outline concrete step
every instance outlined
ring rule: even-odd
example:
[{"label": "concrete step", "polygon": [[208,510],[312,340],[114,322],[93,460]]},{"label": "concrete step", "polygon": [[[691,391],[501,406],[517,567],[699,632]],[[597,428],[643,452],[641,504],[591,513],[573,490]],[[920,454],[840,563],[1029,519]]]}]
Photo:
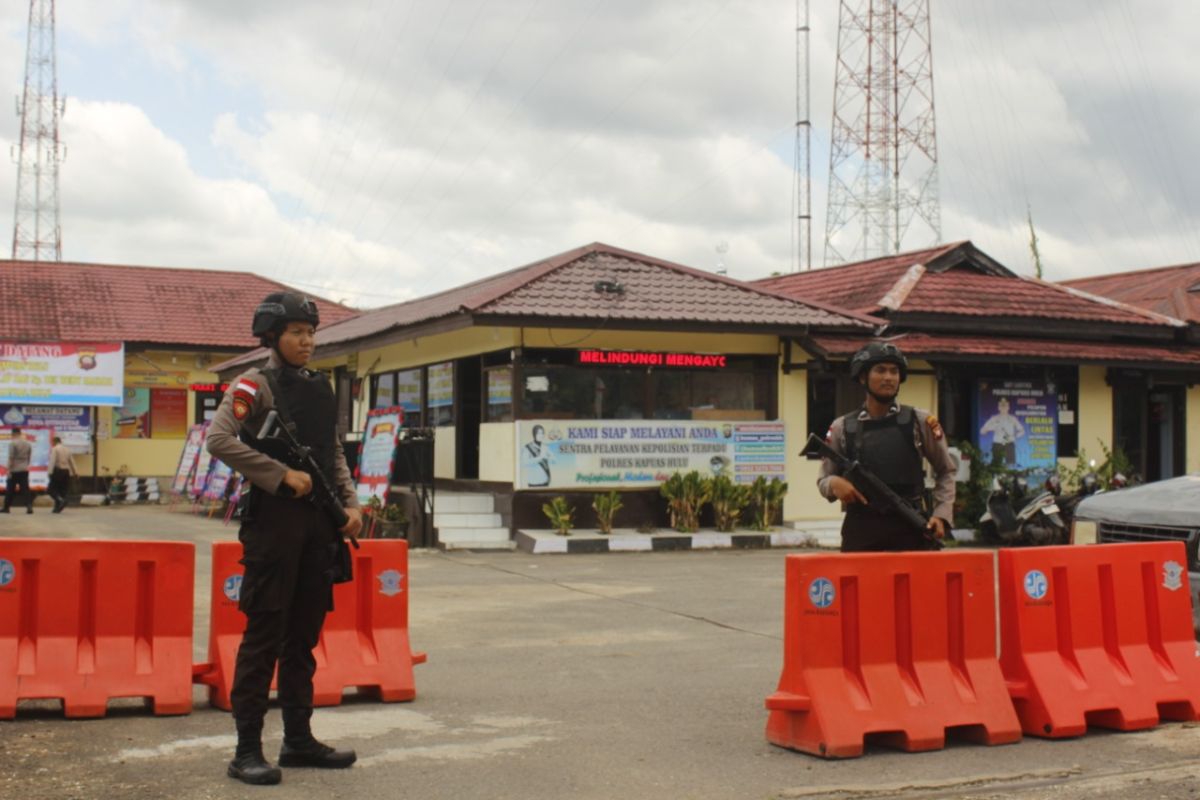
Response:
[{"label": "concrete step", "polygon": [[448,528],[438,527],[438,538],[441,543],[445,544],[450,542],[465,541],[479,542],[490,541],[501,542],[510,540],[509,530],[503,527],[481,528],[474,527],[464,528]]},{"label": "concrete step", "polygon": [[501,515],[493,513],[467,513],[445,512],[435,506],[434,523],[438,528],[496,528],[502,525]]},{"label": "concrete step", "polygon": [[458,540],[451,542],[442,542],[441,547],[445,550],[481,550],[504,551],[512,551],[516,549],[516,542],[512,540],[508,540],[503,542],[495,541],[473,541]]},{"label": "concrete step", "polygon": [[434,496],[435,512],[440,513],[444,512],[451,513],[492,513],[494,509],[494,502],[491,495],[447,492],[439,492]]}]

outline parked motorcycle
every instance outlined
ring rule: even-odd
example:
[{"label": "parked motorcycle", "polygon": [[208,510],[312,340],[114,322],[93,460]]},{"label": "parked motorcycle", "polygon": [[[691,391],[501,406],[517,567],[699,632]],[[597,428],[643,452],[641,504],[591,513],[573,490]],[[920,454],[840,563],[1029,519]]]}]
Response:
[{"label": "parked motorcycle", "polygon": [[[1046,488],[1056,497],[1060,515],[1067,530],[1070,530],[1076,508],[1084,498],[1103,490],[1100,480],[1095,472],[1088,472],[1082,476],[1079,487],[1075,492],[1063,495],[1061,483],[1057,477],[1053,475],[1047,479]],[[1114,484],[1118,478],[1125,480],[1119,473],[1114,476]]]},{"label": "parked motorcycle", "polygon": [[980,531],[985,542],[1005,546],[1061,544],[1067,542],[1068,528],[1061,515],[1056,496],[1048,489],[1043,489],[1030,499],[1028,482],[1023,476],[999,476],[994,482],[986,502],[987,509],[980,519]]}]

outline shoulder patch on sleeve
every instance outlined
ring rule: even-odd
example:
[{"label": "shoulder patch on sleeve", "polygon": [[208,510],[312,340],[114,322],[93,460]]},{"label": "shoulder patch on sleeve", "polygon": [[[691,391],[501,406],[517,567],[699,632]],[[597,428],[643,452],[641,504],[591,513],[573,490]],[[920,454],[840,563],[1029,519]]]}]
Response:
[{"label": "shoulder patch on sleeve", "polygon": [[926,418],[926,422],[934,439],[939,441],[944,438],[944,432],[936,416],[931,414]]},{"label": "shoulder patch on sleeve", "polygon": [[234,415],[237,420],[242,421],[249,415],[251,408],[251,403],[244,397],[239,394],[235,394],[232,403],[232,410]]}]

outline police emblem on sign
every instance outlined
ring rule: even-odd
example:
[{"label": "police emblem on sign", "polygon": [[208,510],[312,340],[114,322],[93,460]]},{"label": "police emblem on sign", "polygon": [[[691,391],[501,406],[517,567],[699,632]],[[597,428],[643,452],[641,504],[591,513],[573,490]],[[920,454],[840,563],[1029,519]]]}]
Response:
[{"label": "police emblem on sign", "polygon": [[6,559],[0,559],[0,588],[9,585],[15,578],[15,567],[13,563]]},{"label": "police emblem on sign", "polygon": [[[1171,591],[1175,591],[1182,588],[1182,578],[1184,570],[1182,566],[1178,562],[1172,561],[1166,561],[1163,566],[1163,587]],[[0,580],[1,585],[3,580]]]},{"label": "police emblem on sign", "polygon": [[828,579],[823,577],[819,577],[811,582],[808,592],[810,602],[817,608],[822,609],[827,608],[833,604],[835,597],[835,591],[833,583]]},{"label": "police emblem on sign", "polygon": [[244,576],[235,574],[227,577],[224,582],[223,587],[223,592],[227,599],[233,602],[237,602],[240,597],[240,590]]},{"label": "police emblem on sign", "polygon": [[376,575],[381,585],[380,593],[389,597],[393,596],[402,592],[401,584],[403,576],[398,570],[385,570]]},{"label": "police emblem on sign", "polygon": [[1029,597],[1034,600],[1040,600],[1044,598],[1048,591],[1048,581],[1046,575],[1039,570],[1030,570],[1026,575],[1024,581],[1024,590]]}]

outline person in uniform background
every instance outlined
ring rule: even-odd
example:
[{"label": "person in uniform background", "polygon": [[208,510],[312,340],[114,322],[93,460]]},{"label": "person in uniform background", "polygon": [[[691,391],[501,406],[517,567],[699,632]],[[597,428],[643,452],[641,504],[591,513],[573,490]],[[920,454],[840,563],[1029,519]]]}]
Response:
[{"label": "person in uniform background", "polygon": [[1016,466],[1016,440],[1024,436],[1026,432],[1020,419],[1010,413],[1010,401],[1005,397],[999,397],[998,402],[998,413],[992,416],[985,422],[980,431],[981,435],[992,434],[991,457],[992,463],[1005,466]]},{"label": "person in uniform background", "polygon": [[33,513],[33,497],[29,481],[29,475],[32,453],[31,445],[19,427],[13,427],[11,433],[8,457],[8,474],[4,505],[0,512],[9,513],[14,498],[19,490],[25,502],[27,515]]},{"label": "person in uniform background", "polygon": [[531,440],[523,446],[527,483],[528,487],[548,487],[551,479],[549,446],[545,442],[545,428],[541,425],[534,425],[531,432]]},{"label": "person in uniform background", "polygon": [[907,378],[907,359],[894,344],[874,342],[860,349],[851,360],[850,375],[863,385],[867,395],[863,407],[833,421],[826,438],[832,449],[860,462],[901,497],[920,509],[925,487],[923,461],[929,461],[935,477],[932,513],[925,535],[912,529],[899,515],[870,507],[865,498],[829,459],[823,459],[817,483],[819,491],[828,501],[840,500],[846,513],[842,528],[842,552],[928,550],[928,537],[943,539],[951,527],[955,494],[955,469],[940,424],[931,413],[897,403],[898,388]]},{"label": "person in uniform background", "polygon": [[304,368],[313,353],[319,314],[312,300],[290,293],[272,293],[256,308],[251,330],[271,352],[265,369],[251,369],[231,383],[210,425],[206,443],[210,453],[242,474],[252,486],[250,501],[238,535],[243,545],[245,571],[238,603],[248,622],[237,656],[231,699],[238,738],[235,756],[227,771],[230,776],[251,784],[272,784],[281,781],[281,771],[264,759],[261,736],[273,673],[278,662],[278,700],[285,725],[278,766],[347,768],[357,759],[353,750],[337,750],[315,739],[311,727],[315,661],[312,651],[317,644],[326,613],[332,608],[332,581],[339,539],[329,516],[303,498],[313,490],[313,475],[293,469],[249,446],[241,437],[256,437],[269,410],[286,409],[301,443],[309,447],[332,486],[336,487],[349,518],[341,533],[354,539],[363,525],[355,490],[336,434],[336,399],[326,377]]},{"label": "person in uniform background", "polygon": [[62,441],[61,437],[54,436],[50,457],[50,473],[48,495],[54,500],[54,507],[52,513],[61,513],[67,504],[67,499],[70,478],[77,474],[71,451]]}]

